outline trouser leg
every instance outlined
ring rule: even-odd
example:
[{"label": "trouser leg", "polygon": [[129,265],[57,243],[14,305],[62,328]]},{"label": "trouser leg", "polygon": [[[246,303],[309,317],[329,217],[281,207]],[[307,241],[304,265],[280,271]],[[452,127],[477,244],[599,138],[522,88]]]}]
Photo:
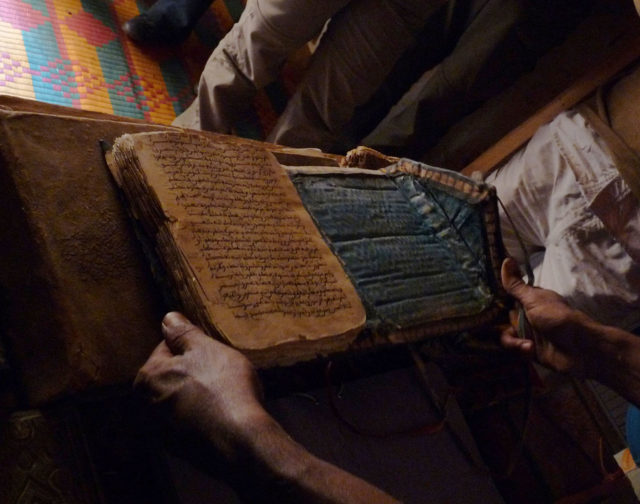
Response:
[{"label": "trouser leg", "polygon": [[402,53],[410,46],[427,19],[444,0],[390,0],[374,2],[366,0],[354,0],[333,18],[314,56],[304,79],[269,136],[270,141],[292,146],[314,146],[329,151],[342,151],[341,136],[356,107],[365,103],[380,85]]},{"label": "trouser leg", "polygon": [[[424,74],[372,132],[362,140],[363,144],[373,146],[386,152],[418,157],[453,121],[463,115],[469,106],[470,93],[478,90],[478,80],[485,74],[490,62],[502,58],[505,63],[505,68],[517,75],[521,70],[512,64],[502,48],[512,43],[516,26],[524,14],[521,0],[476,0],[471,9],[468,25],[452,52],[438,65]],[[495,88],[501,79],[495,74]],[[484,84],[494,85],[492,80],[485,80]]]},{"label": "trouser leg", "polygon": [[283,62],[289,54],[314,37],[322,28],[327,20],[345,5],[350,0],[248,0],[241,17],[212,53],[200,78],[197,97],[190,107],[174,121],[175,125],[197,129],[210,130],[228,133],[232,131],[233,125],[242,112],[243,107],[256,91],[275,79]]},{"label": "trouser leg", "polygon": [[420,158],[454,123],[515,81],[517,77],[533,68],[538,57],[563,39],[566,34],[589,10],[590,0],[568,0],[561,2],[546,0],[534,2],[527,0],[473,0],[468,25],[451,54],[418,81],[382,122],[361,142],[386,152]]}]

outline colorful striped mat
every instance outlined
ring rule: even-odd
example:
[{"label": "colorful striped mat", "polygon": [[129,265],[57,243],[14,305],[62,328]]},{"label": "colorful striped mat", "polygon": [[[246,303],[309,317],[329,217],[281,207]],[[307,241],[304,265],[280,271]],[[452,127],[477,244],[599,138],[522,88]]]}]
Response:
[{"label": "colorful striped mat", "polygon": [[[238,18],[244,6],[244,0],[215,0],[188,40],[177,49],[151,49],[138,47],[126,38],[120,27],[122,23],[146,8],[145,4],[131,0],[0,0],[0,93],[82,109],[147,120],[163,124],[169,124],[194,98],[194,85],[205,62],[212,49]],[[295,83],[295,71],[290,72],[283,79],[258,95],[250,115],[238,127],[238,134],[261,139],[274,123]]]}]

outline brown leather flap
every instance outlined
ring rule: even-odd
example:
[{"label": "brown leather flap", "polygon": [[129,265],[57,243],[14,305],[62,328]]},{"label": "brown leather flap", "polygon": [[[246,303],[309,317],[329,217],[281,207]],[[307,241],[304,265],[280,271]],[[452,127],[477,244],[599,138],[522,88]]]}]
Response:
[{"label": "brown leather flap", "polygon": [[[123,133],[153,130],[162,127],[92,114],[87,117],[48,114],[14,111],[20,104],[14,99],[0,111],[0,183],[3,193],[0,203],[0,283],[4,299],[4,326],[2,330],[12,367],[16,370],[28,404],[40,404],[60,395],[94,386],[121,383],[131,379],[160,338],[159,326],[161,311],[150,276],[103,160],[98,139],[110,141]],[[66,109],[27,102],[25,108],[62,112]]]}]

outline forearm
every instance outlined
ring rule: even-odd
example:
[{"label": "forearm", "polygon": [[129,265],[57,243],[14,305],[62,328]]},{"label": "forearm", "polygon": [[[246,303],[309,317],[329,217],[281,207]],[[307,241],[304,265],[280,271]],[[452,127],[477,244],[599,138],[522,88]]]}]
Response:
[{"label": "forearm", "polygon": [[244,454],[234,486],[248,502],[309,503],[386,504],[399,502],[382,491],[368,483],[312,455],[289,437],[283,429],[265,412],[257,421],[253,420],[251,428],[246,430],[246,439],[242,440]]},{"label": "forearm", "polygon": [[154,350],[136,377],[135,386],[152,403],[164,410],[182,434],[183,445],[199,465],[214,471],[230,483],[248,502],[307,503],[385,504],[397,502],[388,495],[364,481],[313,456],[290,438],[282,428],[264,409],[259,401],[260,392],[255,371],[247,359],[241,353],[209,337],[177,312],[171,312],[163,318],[162,328],[164,339]]},{"label": "forearm", "polygon": [[605,326],[590,320],[586,325],[587,336],[590,343],[587,348],[587,360],[586,373],[588,378],[592,378],[608,386],[637,406],[640,406],[640,338],[630,333],[612,326]]}]

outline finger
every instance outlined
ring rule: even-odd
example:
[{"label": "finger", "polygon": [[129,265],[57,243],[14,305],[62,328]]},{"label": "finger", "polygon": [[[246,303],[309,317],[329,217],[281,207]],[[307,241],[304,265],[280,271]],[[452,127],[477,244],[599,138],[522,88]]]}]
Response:
[{"label": "finger", "polygon": [[166,362],[175,356],[168,347],[165,341],[161,341],[152,352],[137,374],[134,381],[134,388],[139,388],[141,384],[147,381],[147,377],[153,373]]},{"label": "finger", "polygon": [[162,322],[162,330],[167,346],[174,355],[181,355],[192,348],[195,339],[200,335],[204,335],[200,329],[194,325],[182,314],[178,312],[171,312],[166,314]]},{"label": "finger", "polygon": [[526,306],[526,299],[529,292],[533,288],[525,284],[523,280],[518,266],[515,260],[509,257],[506,257],[502,264],[501,277],[503,286],[508,293],[514,297],[524,305]]},{"label": "finger", "polygon": [[518,352],[522,355],[529,358],[533,357],[535,352],[534,347],[534,341],[519,338],[515,329],[509,328],[501,333],[500,339],[502,346],[506,349]]},{"label": "finger", "polygon": [[173,354],[169,348],[164,340],[157,345],[148,358],[147,362],[151,361],[162,360],[173,357]]}]

